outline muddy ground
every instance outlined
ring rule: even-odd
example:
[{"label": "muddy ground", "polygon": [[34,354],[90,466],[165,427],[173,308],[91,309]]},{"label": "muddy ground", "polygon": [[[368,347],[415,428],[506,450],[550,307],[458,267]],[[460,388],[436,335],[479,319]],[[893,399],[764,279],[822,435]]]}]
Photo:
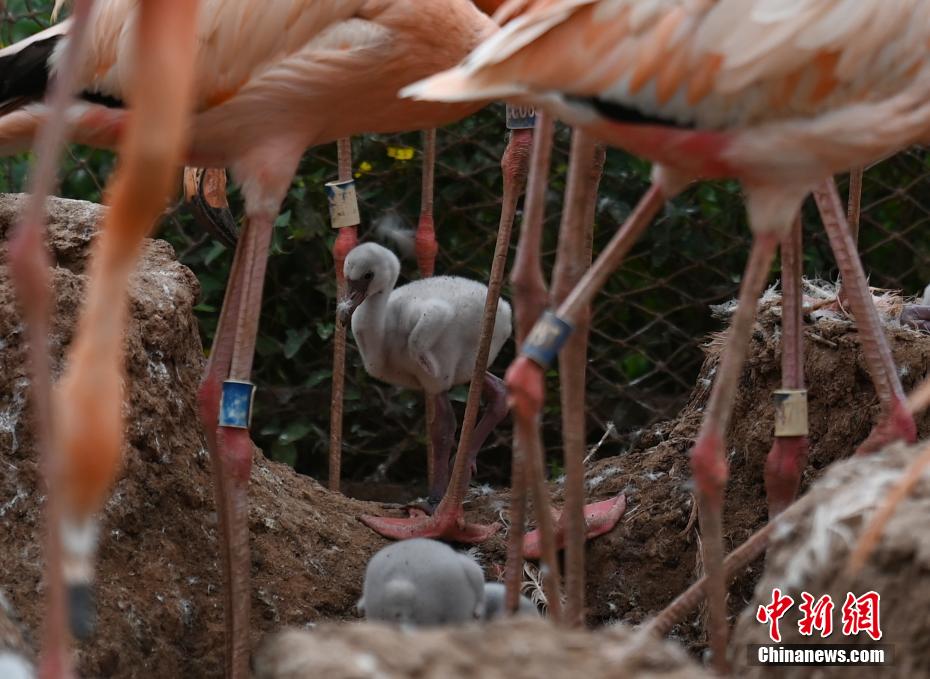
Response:
[{"label": "muddy ground", "polygon": [[[199,293],[194,274],[176,262],[167,243],[150,240],[130,288],[132,319],[129,335],[128,446],[124,471],[105,510],[98,568],[99,632],[79,653],[82,676],[220,676],[222,647],[221,587],[210,466],[196,416],[196,388],[204,358],[192,309]],[[588,606],[591,625],[620,620],[635,624],[657,610],[692,582],[700,570],[687,453],[697,431],[717,358],[711,351],[686,408],[677,419],[642,431],[632,449],[604,445],[587,473],[589,499],[598,501],[624,490],[628,498],[628,513],[616,531],[593,542],[588,551]],[[397,511],[330,493],[317,482],[257,454],[251,478],[252,617],[253,649],[267,632],[289,625],[354,619],[365,562],[384,542],[355,519],[362,513]],[[30,420],[20,324],[4,264],[0,269],[0,446],[4,470],[0,484],[0,585],[24,622],[25,634],[35,644],[41,611],[40,540],[42,497]],[[834,460],[849,456],[879,414],[851,321],[826,318],[808,323],[805,364],[810,390],[811,456],[802,491]],[[729,444],[731,472],[726,511],[726,540],[731,548],[766,520],[761,466],[771,443],[773,412],[770,393],[779,383],[777,311],[770,300],[754,336],[750,359],[742,378]],[[52,246],[57,266],[54,279],[57,300],[53,347],[56,371],[68,341],[84,282],[85,253],[99,208],[85,202],[53,201]],[[930,369],[930,338],[891,323],[887,329],[907,387]],[[471,520],[506,520],[507,492],[474,488],[467,507]],[[750,598],[761,567],[756,564],[734,584],[730,601],[735,616]],[[502,535],[481,546],[479,557],[492,578],[504,560]],[[674,633],[697,651],[704,641],[699,613],[677,628]],[[4,238],[20,198],[0,197],[0,238]],[[930,420],[920,421],[921,436],[930,432]],[[558,483],[552,484],[557,504],[561,501]]]}]

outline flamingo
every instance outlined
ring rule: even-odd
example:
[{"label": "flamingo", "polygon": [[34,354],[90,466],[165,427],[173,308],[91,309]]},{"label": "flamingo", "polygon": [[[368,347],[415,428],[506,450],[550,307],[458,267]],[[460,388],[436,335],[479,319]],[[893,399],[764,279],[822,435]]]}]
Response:
[{"label": "flamingo", "polygon": [[[367,564],[362,593],[358,606],[367,619],[408,625],[425,626],[468,623],[477,621],[488,622],[504,616],[505,586],[495,582],[484,582],[481,567],[470,555],[457,552],[444,543],[430,539],[414,538],[393,543],[377,552]],[[520,615],[539,617],[538,609],[526,596],[520,596],[518,611]]]},{"label": "flamingo", "polygon": [[[352,332],[367,372],[382,381],[401,386],[422,389],[434,403],[436,418],[430,423],[434,476],[429,491],[428,503],[430,512],[444,495],[449,481],[449,460],[456,424],[448,392],[452,387],[469,381],[476,360],[481,324],[488,288],[474,280],[453,276],[434,276],[417,280],[395,289],[400,270],[400,261],[390,250],[374,243],[365,243],[353,249],[346,258],[344,273],[349,294],[340,307],[342,324],[351,319]],[[467,452],[470,466],[474,468],[477,454],[487,437],[507,414],[506,399],[502,380],[486,371],[481,386],[487,404],[485,414],[478,424]],[[500,300],[492,330],[488,362],[493,362],[511,333],[511,308],[506,301]]]},{"label": "flamingo", "polygon": [[[237,249],[215,341],[199,396],[208,445],[214,464],[226,587],[227,675],[244,677],[248,672],[249,577],[247,491],[253,448],[248,429],[254,386],[249,383],[269,239],[277,212],[305,148],[366,131],[384,133],[434,127],[463,117],[481,107],[484,102],[449,105],[406,101],[396,97],[401,86],[454,64],[496,29],[495,24],[468,0],[290,0],[258,5],[248,0],[205,0],[198,19],[191,19],[197,34],[194,75],[194,113],[182,162],[202,167],[230,167],[243,192],[247,222]],[[129,66],[135,43],[126,27],[136,25],[140,4],[134,0],[97,0],[86,57],[77,65],[82,102],[68,110],[74,140],[109,149],[117,146],[131,121],[121,103],[131,93],[139,67]],[[50,112],[40,101],[45,83],[27,80],[25,72],[5,67],[3,111],[11,111],[0,120],[0,153],[24,151]],[[66,21],[29,42],[31,56],[45,65],[44,73],[54,69],[67,42],[71,23]]]},{"label": "flamingo", "polygon": [[368,619],[420,626],[459,624],[481,620],[485,613],[485,583],[481,567],[469,556],[459,553],[443,542],[421,538],[414,538],[393,543],[377,552],[368,563],[363,586],[363,594],[358,606]]},{"label": "flamingo", "polygon": [[883,405],[883,419],[860,450],[872,451],[891,439],[915,439],[914,420],[905,407],[902,390],[831,175],[879,159],[925,137],[930,110],[930,63],[923,56],[930,20],[930,6],[917,2],[888,3],[799,0],[788,5],[772,0],[514,0],[530,8],[478,48],[460,66],[407,88],[405,95],[449,102],[494,97],[536,101],[603,140],[656,162],[653,186],[601,256],[556,312],[545,317],[506,376],[515,411],[539,412],[543,366],[570,333],[572,324],[665,201],[696,178],[735,177],[744,187],[754,241],[724,355],[691,459],[700,509],[704,561],[709,580],[711,648],[717,669],[726,669],[726,610],[722,560],[721,509],[726,478],[725,435],[758,299],[777,244],[790,230],[804,197],[814,190],[863,339],[868,367]]},{"label": "flamingo", "polygon": [[[506,605],[507,594],[505,584],[487,581],[484,585],[484,608],[483,621],[492,621],[503,617],[509,612]],[[539,617],[539,611],[535,604],[525,595],[519,595],[515,613],[520,616]]]},{"label": "flamingo", "polygon": [[[193,102],[194,23],[198,2],[163,3],[150,1],[140,3],[137,19],[127,37],[141,87],[132,85],[133,114],[120,145],[120,165],[111,183],[110,207],[91,255],[86,303],[80,314],[74,340],[67,352],[66,369],[54,394],[50,393],[47,369],[47,338],[36,336],[37,329],[47,331],[48,287],[47,256],[41,241],[41,206],[50,183],[47,172],[63,138],[61,123],[78,70],[92,3],[85,1],[76,4],[74,47],[64,50],[64,57],[76,60],[61,68],[58,92],[50,107],[52,123],[43,135],[33,205],[10,242],[10,259],[20,298],[38,309],[28,311],[36,344],[31,349],[31,367],[39,378],[34,388],[40,409],[39,426],[50,498],[49,511],[50,535],[61,537],[61,547],[49,544],[49,606],[40,676],[71,676],[73,670],[62,625],[64,604],[60,597],[62,570],[68,587],[67,603],[73,635],[83,639],[91,630],[94,614],[90,586],[97,529],[95,515],[103,505],[118,470],[123,441],[121,382],[124,378],[123,333],[127,316],[126,287],[143,239],[162,210],[170,188],[173,171],[186,141],[186,121]],[[164,71],[177,74],[171,79],[159,77]],[[149,133],[160,141],[153,146]]]}]

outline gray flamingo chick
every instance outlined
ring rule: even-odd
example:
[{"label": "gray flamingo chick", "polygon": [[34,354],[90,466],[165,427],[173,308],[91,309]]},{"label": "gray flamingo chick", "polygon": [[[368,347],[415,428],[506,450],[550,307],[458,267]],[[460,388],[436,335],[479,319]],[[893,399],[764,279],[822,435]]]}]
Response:
[{"label": "gray flamingo chick", "polygon": [[[349,296],[340,306],[340,319],[344,324],[350,317],[352,331],[366,370],[372,376],[390,384],[423,390],[429,398],[435,398],[436,416],[430,433],[433,441],[434,481],[429,490],[429,502],[433,507],[441,500],[449,481],[449,462],[456,426],[456,419],[448,394],[451,387],[469,382],[475,363],[487,290],[485,285],[469,279],[451,276],[436,276],[414,281],[395,289],[401,263],[390,250],[374,243],[365,243],[353,249],[345,260],[344,271]],[[487,437],[507,414],[506,392],[502,380],[488,372],[485,376],[482,393],[486,406],[484,414],[476,426],[469,456],[472,472],[477,454]],[[488,361],[493,362],[512,332],[512,307],[504,300],[499,301]]]},{"label": "gray flamingo chick", "polygon": [[358,606],[370,620],[425,626],[466,623],[480,620],[484,613],[484,581],[482,569],[474,560],[443,543],[431,539],[415,538],[390,544],[374,555],[367,566],[363,588],[363,594]]},{"label": "gray flamingo chick", "polygon": [[[486,621],[491,621],[505,616],[506,587],[501,583],[497,582],[487,582],[484,586],[484,612],[483,619]],[[517,615],[524,615],[538,617],[540,612],[530,599],[523,595],[519,596],[518,603]]]}]

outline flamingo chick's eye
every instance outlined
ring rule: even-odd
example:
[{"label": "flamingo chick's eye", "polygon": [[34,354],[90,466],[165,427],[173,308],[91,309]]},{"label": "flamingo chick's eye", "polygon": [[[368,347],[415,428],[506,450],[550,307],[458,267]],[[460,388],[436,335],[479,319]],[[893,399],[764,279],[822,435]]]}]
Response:
[{"label": "flamingo chick's eye", "polygon": [[369,271],[364,275],[364,279],[367,280],[371,280],[373,277],[373,272]]}]

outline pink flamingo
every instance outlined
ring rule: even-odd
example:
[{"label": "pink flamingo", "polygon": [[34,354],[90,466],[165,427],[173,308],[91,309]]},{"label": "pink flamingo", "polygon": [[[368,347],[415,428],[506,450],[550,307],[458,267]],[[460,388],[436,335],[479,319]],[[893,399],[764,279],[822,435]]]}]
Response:
[{"label": "pink flamingo", "polygon": [[[722,559],[721,509],[727,473],[724,443],[738,378],[746,353],[757,300],[778,243],[788,233],[804,197],[814,189],[821,212],[832,217],[825,223],[862,336],[869,368],[884,409],[883,419],[862,448],[869,451],[892,439],[914,440],[915,430],[838,198],[831,174],[871,162],[923,138],[930,118],[930,62],[923,58],[930,8],[918,2],[887,3],[799,0],[788,5],[770,0],[539,0],[510,2],[530,8],[478,48],[460,66],[406,89],[408,95],[447,102],[493,97],[533,100],[605,141],[655,161],[654,184],[623,228],[556,312],[545,317],[507,375],[515,409],[539,411],[543,367],[571,331],[572,324],[665,201],[697,178],[736,177],[743,183],[754,240],[728,342],[692,458],[700,508],[704,558],[710,582],[711,644],[717,668],[726,668],[726,611]],[[797,465],[780,465],[787,474],[796,474]]]},{"label": "pink flamingo", "polygon": [[[214,465],[226,580],[227,675],[246,676],[248,669],[249,618],[248,485],[253,448],[248,429],[253,388],[249,381],[260,309],[265,265],[272,226],[304,149],[361,132],[392,132],[432,127],[456,120],[478,109],[482,103],[442,104],[412,102],[396,97],[401,86],[454,64],[496,29],[495,24],[467,0],[297,0],[259,5],[249,0],[205,0],[198,19],[190,19],[197,36],[194,78],[194,111],[183,161],[190,165],[231,168],[245,198],[247,223],[240,238],[215,341],[200,394],[201,412]],[[69,108],[73,140],[107,148],[117,147],[132,123],[121,103],[133,91],[137,70],[127,67],[136,44],[126,27],[137,23],[140,4],[134,0],[97,0],[86,57],[78,63],[78,81],[83,101]],[[50,110],[40,101],[45,83],[27,80],[25,71],[7,68],[2,75],[8,98],[0,104],[9,113],[0,119],[0,152],[10,153],[26,149]],[[29,41],[31,55],[51,71],[66,42],[71,23],[67,21]],[[150,136],[149,144],[163,143]]]},{"label": "pink flamingo", "polygon": [[[105,501],[117,473],[123,446],[122,383],[124,378],[123,333],[127,316],[126,286],[143,239],[162,210],[171,185],[173,172],[184,145],[193,92],[194,19],[198,5],[197,1],[173,3],[141,2],[133,31],[126,32],[127,48],[134,59],[134,74],[145,87],[130,86],[134,110],[120,145],[120,165],[112,181],[108,212],[91,254],[87,299],[67,354],[66,369],[55,392],[51,392],[48,375],[46,332],[49,300],[47,254],[42,243],[41,205],[50,184],[48,170],[63,137],[66,97],[78,78],[86,30],[94,28],[89,19],[92,2],[76,2],[73,46],[62,53],[69,62],[59,70],[60,84],[40,146],[40,167],[34,187],[36,204],[11,240],[10,256],[18,293],[26,305],[34,343],[30,350],[41,442],[49,491],[49,603],[40,671],[42,677],[69,677],[73,671],[63,624],[67,607],[73,635],[83,639],[92,629],[94,617],[91,581],[97,529],[95,515]],[[15,49],[1,56],[15,65],[5,75],[11,78],[16,96],[17,68],[23,65]],[[68,586],[67,603],[62,599],[62,574]],[[171,79],[160,77],[165,71],[177,74]],[[60,535],[61,545],[53,544]]]}]

